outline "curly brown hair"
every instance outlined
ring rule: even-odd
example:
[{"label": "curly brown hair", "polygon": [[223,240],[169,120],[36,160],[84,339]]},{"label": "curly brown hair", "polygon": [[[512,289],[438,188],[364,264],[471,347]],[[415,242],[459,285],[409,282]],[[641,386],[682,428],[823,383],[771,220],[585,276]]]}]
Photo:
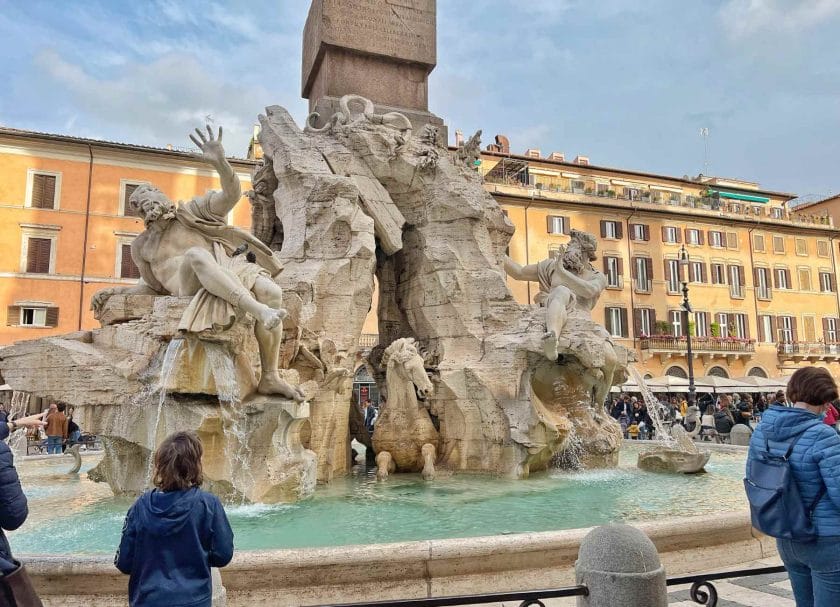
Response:
[{"label": "curly brown hair", "polygon": [[787,386],[787,397],[793,403],[802,402],[815,406],[821,406],[838,398],[838,388],[831,374],[825,368],[812,366],[798,369],[791,377]]},{"label": "curly brown hair", "polygon": [[172,491],[198,487],[203,483],[203,475],[202,460],[203,449],[200,439],[194,432],[181,431],[168,436],[160,445],[154,455],[154,486],[163,491]]}]

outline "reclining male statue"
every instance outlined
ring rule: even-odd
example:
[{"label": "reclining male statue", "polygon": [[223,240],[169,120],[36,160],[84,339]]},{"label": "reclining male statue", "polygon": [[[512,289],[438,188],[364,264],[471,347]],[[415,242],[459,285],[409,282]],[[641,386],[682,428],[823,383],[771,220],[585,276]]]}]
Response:
[{"label": "reclining male statue", "polygon": [[[123,293],[188,296],[193,298],[180,321],[179,330],[191,333],[225,330],[234,323],[238,309],[256,318],[255,334],[259,347],[262,374],[257,390],[264,394],[275,394],[301,401],[305,398],[300,391],[281,379],[278,370],[279,354],[282,337],[282,321],[287,312],[282,308],[282,291],[273,278],[282,270],[282,265],[269,248],[248,232],[226,224],[225,218],[241,198],[240,181],[223,153],[221,127],[216,138],[208,125],[206,135],[198,129],[190,137],[202,152],[198,156],[218,170],[222,190],[208,192],[176,206],[156,187],[142,184],[130,196],[129,203],[143,219],[146,229],[132,242],[131,255],[142,277],[135,286],[109,288],[97,292],[92,299],[92,308],[98,312],[112,294]],[[255,263],[248,261],[247,249]]]}]

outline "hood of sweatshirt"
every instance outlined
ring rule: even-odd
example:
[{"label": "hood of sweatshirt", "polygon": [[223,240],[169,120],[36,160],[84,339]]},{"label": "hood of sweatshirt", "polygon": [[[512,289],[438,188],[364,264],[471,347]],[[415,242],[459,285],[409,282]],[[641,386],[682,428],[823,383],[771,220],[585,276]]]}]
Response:
[{"label": "hood of sweatshirt", "polygon": [[810,427],[821,424],[821,417],[804,409],[774,405],[763,413],[760,423],[763,432],[770,441],[779,442],[788,442],[793,437],[800,434]]},{"label": "hood of sweatshirt", "polygon": [[196,488],[182,490],[163,492],[156,489],[142,495],[136,506],[138,516],[145,530],[153,536],[163,536],[176,533],[184,526],[189,519],[200,498],[200,491]]}]

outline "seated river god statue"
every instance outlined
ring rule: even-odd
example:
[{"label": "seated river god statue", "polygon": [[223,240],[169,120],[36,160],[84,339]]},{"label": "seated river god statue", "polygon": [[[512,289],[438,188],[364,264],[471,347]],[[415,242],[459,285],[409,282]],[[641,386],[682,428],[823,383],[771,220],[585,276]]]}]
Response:
[{"label": "seated river god statue", "polygon": [[[278,369],[283,319],[287,313],[282,307],[282,291],[274,279],[283,267],[270,249],[252,234],[226,223],[225,218],[241,198],[240,182],[234,170],[227,160],[222,145],[222,128],[216,137],[208,125],[206,135],[199,128],[190,138],[201,151],[197,156],[218,170],[222,191],[211,191],[175,206],[156,186],[140,185],[130,196],[129,203],[144,221],[145,229],[132,243],[131,255],[142,276],[135,286],[107,288],[96,293],[92,299],[92,308],[98,312],[112,294],[119,293],[188,296],[192,299],[181,320],[179,330],[186,333],[223,330],[232,326],[239,310],[256,318],[255,333],[259,348],[262,373],[257,390],[263,394],[275,394],[299,401],[305,400],[303,394],[281,378]],[[248,261],[246,250],[253,254],[254,262]]]}]

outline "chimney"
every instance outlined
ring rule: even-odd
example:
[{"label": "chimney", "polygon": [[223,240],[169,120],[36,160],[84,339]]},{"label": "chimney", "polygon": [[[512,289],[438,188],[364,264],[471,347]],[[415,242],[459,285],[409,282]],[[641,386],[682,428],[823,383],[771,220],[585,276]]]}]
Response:
[{"label": "chimney", "polygon": [[456,129],[455,132],[455,147],[461,147],[464,143],[464,138],[463,133],[460,129]]},{"label": "chimney", "polygon": [[549,160],[557,161],[561,162],[565,162],[565,157],[564,153],[560,152],[552,152],[548,157]]},{"label": "chimney", "polygon": [[528,148],[524,153],[525,156],[532,158],[541,158],[541,151],[540,149]]},{"label": "chimney", "polygon": [[589,157],[580,155],[579,155],[575,157],[574,162],[576,164],[584,166],[588,166],[590,163]]},{"label": "chimney", "polygon": [[488,151],[501,153],[508,154],[510,153],[510,148],[509,141],[507,137],[501,134],[497,134],[495,137],[495,144],[488,144],[486,148]]}]

